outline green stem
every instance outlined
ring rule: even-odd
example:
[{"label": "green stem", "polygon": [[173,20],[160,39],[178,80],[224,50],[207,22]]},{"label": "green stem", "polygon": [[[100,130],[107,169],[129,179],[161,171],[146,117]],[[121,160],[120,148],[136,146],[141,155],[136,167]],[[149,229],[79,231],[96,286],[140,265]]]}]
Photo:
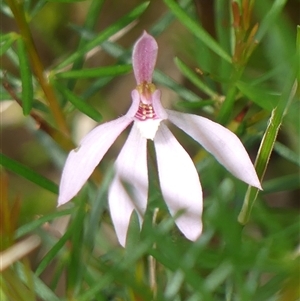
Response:
[{"label": "green stem", "polygon": [[[104,1],[105,0],[93,0],[90,6],[88,13],[84,26],[85,29],[89,30],[93,30],[103,5]],[[74,63],[71,70],[77,70],[81,68],[83,66],[84,60],[83,58],[78,58]],[[70,79],[68,82],[68,89],[72,91],[74,88],[76,84],[76,79]],[[78,49],[79,49],[83,46],[86,41],[85,39],[81,37],[81,38],[78,45]]]},{"label": "green stem", "polygon": [[238,90],[236,84],[237,82],[240,78],[242,74],[244,69],[243,67],[239,67],[233,71],[232,78],[231,82],[230,82],[227,94],[225,99],[220,110],[218,118],[218,122],[224,125],[225,124],[230,120],[231,113],[232,111]]},{"label": "green stem", "polygon": [[24,11],[21,5],[14,0],[7,0],[7,4],[8,4],[14,16],[25,44],[31,61],[32,67],[37,78],[41,86],[48,101],[51,112],[56,122],[58,127],[64,134],[69,135],[69,131],[64,117],[54,92],[46,77],[44,73],[44,68],[41,62],[38,54],[27,22],[25,16]]},{"label": "green stem", "polygon": [[[297,86],[297,82],[295,80],[297,69],[296,67],[295,70],[292,70],[290,78],[289,78],[281,96],[280,100],[275,110],[273,110],[272,115],[269,121],[268,126],[264,135],[260,146],[255,164],[256,171],[261,183],[263,180],[274,145],[284,116],[296,92]],[[252,209],[256,200],[259,191],[257,188],[249,186],[247,191],[241,211],[238,217],[239,222],[244,225],[248,222],[251,214]]]}]

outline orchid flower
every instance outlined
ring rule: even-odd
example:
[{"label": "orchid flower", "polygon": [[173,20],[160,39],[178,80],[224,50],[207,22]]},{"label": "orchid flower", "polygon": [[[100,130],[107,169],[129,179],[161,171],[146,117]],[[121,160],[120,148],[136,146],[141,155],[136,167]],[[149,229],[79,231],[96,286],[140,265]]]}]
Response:
[{"label": "orchid flower", "polygon": [[[198,142],[235,176],[248,184],[261,189],[260,183],[250,159],[239,138],[233,133],[224,127],[204,117],[164,109],[161,104],[161,93],[152,82],[152,77],[157,57],[158,45],[152,36],[145,32],[134,45],[132,59],[135,78],[138,86],[131,92],[132,104],[128,111],[125,115],[114,120],[100,125],[95,128],[82,139],[78,148],[70,152],[63,170],[60,186],[58,205],[62,205],[69,201],[77,194],[110,147],[121,133],[132,123],[132,127],[129,136],[115,163],[115,174],[108,192],[108,201],[113,224],[120,244],[124,247],[130,219],[132,213],[135,209],[141,222],[146,209],[148,196],[147,139],[154,141],[161,192],[171,215],[178,215],[175,221],[180,231],[190,240],[194,241],[199,237],[202,231],[202,190],[197,171],[189,155],[179,143],[165,124],[167,120],[174,124]],[[125,184],[131,189],[126,189]]]}]

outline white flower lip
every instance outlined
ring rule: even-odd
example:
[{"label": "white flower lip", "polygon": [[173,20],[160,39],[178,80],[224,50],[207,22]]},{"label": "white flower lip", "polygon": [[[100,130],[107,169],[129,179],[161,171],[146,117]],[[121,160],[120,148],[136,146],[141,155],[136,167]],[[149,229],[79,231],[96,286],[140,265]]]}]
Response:
[{"label": "white flower lip", "polygon": [[[58,202],[58,206],[65,204],[77,194],[112,144],[125,128],[133,123],[129,136],[115,163],[115,175],[109,189],[108,199],[111,216],[120,245],[125,246],[130,217],[134,209],[137,211],[141,224],[147,206],[148,188],[147,152],[146,145],[147,139],[153,139],[156,153],[160,186],[164,199],[172,216],[182,212],[175,221],[181,232],[190,240],[195,241],[202,233],[202,190],[198,174],[192,160],[164,123],[165,120],[169,120],[199,143],[235,176],[248,184],[261,189],[261,185],[247,152],[238,137],[226,128],[206,118],[191,114],[187,114],[164,109],[161,104],[161,94],[152,83],[152,76],[156,61],[158,47],[154,38],[145,32],[135,44],[133,50],[133,68],[138,87],[131,92],[132,104],[125,116],[98,126],[85,136],[79,147],[70,152],[64,167],[61,179]],[[140,106],[144,99],[148,102],[146,107]]]}]

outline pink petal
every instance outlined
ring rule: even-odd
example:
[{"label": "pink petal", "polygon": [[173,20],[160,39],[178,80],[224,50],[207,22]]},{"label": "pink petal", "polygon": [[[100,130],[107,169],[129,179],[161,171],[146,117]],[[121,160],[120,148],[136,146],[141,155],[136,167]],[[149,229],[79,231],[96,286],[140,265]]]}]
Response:
[{"label": "pink petal", "polygon": [[148,175],[147,166],[146,143],[147,140],[140,135],[139,131],[134,123],[129,136],[116,161],[115,167],[116,173],[109,190],[109,196],[108,196],[110,211],[112,219],[116,232],[119,241],[122,246],[125,246],[127,230],[129,225],[130,217],[133,210],[137,210],[141,222],[147,205],[148,187]]},{"label": "pink petal", "polygon": [[152,82],[152,76],[156,61],[158,49],[158,46],[155,39],[145,31],[143,34],[135,44],[133,50],[132,58],[133,68],[136,80],[138,85],[144,82],[148,83]]},{"label": "pink petal", "polygon": [[168,115],[166,111],[162,105],[161,102],[161,91],[156,89],[152,95],[152,103],[154,111],[155,112],[158,119],[162,119],[163,120],[168,118]]},{"label": "pink petal", "polygon": [[238,137],[228,129],[206,118],[195,115],[176,112],[177,111],[166,110],[170,121],[184,131],[203,146],[207,151],[214,155],[217,160],[235,176],[245,182],[252,186],[262,189],[258,178],[256,172],[247,152]]},{"label": "pink petal", "polygon": [[132,89],[131,96],[132,100],[132,104],[127,113],[125,114],[130,118],[134,118],[138,110],[140,102],[140,96],[139,92],[135,89],[133,91]]},{"label": "pink petal", "polygon": [[161,124],[159,129],[155,137],[154,141],[156,152],[160,184],[163,196],[171,214],[174,215],[180,210],[184,210],[182,214],[176,219],[176,224],[184,235],[191,240],[196,240],[200,235],[202,231],[202,223],[201,219],[202,211],[202,190],[198,175],[194,165],[191,159],[187,153],[178,142],[173,135],[165,125]]},{"label": "pink petal", "polygon": [[64,167],[60,184],[58,203],[58,206],[66,203],[74,197],[82,187],[112,144],[120,134],[133,120],[125,116],[124,116],[114,120],[103,124],[96,127],[88,134],[84,138],[81,142],[79,147],[70,152]]}]

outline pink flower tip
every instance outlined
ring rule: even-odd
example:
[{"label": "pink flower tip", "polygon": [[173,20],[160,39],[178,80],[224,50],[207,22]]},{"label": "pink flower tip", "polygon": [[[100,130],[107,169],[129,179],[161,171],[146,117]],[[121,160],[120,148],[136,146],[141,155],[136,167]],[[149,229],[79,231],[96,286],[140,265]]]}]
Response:
[{"label": "pink flower tip", "polygon": [[145,31],[144,31],[142,35],[135,44],[133,50],[132,59],[134,74],[138,85],[145,82],[150,84],[152,81],[152,77],[154,69],[156,62],[158,47],[156,40],[150,35]]}]

